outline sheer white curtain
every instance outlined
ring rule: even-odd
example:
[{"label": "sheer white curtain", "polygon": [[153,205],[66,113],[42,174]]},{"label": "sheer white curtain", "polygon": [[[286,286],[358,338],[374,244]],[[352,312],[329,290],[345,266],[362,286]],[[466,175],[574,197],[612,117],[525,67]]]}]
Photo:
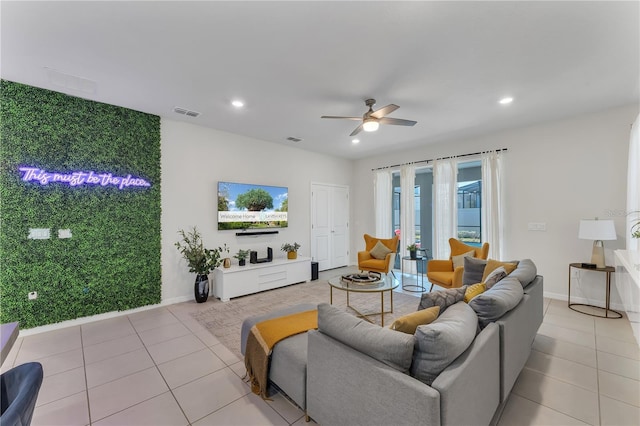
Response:
[{"label": "sheer white curtain", "polygon": [[626,225],[626,246],[627,250],[640,250],[640,239],[630,237],[630,230],[632,226],[640,217],[640,188],[639,184],[640,180],[640,113],[632,126],[629,147],[628,172],[627,187],[627,212],[628,212]]},{"label": "sheer white curtain", "polygon": [[483,243],[488,241],[490,249],[491,257],[497,259],[503,259],[503,251],[504,243],[503,239],[504,217],[504,187],[503,154],[495,151],[482,154],[481,160],[482,166],[482,207],[481,222]]},{"label": "sheer white curtain", "polygon": [[400,174],[401,196],[401,204],[400,208],[401,212],[400,223],[402,241],[400,245],[401,249],[400,253],[404,256],[408,255],[406,246],[415,243],[415,166],[411,165],[405,165],[401,167]]},{"label": "sheer white curtain", "polygon": [[457,161],[454,157],[450,159],[435,160],[433,166],[433,195],[434,199],[433,206],[433,255],[434,259],[445,259],[449,257],[450,253],[449,238],[457,237]]},{"label": "sheer white curtain", "polygon": [[375,236],[381,238],[389,238],[393,236],[392,225],[392,173],[389,169],[376,171],[374,175],[374,200],[375,222]]}]

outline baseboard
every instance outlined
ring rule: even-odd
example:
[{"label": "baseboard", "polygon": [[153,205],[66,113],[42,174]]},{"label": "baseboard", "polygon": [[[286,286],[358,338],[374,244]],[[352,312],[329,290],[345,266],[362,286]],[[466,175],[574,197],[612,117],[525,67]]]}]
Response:
[{"label": "baseboard", "polygon": [[19,332],[19,337],[23,337],[42,333],[66,328],[103,320],[110,319],[135,313],[142,312],[160,307],[176,304],[193,300],[193,296],[181,296],[163,301],[159,304],[149,305],[124,311],[116,311],[85,317],[65,321],[27,329],[21,329]]},{"label": "baseboard", "polygon": [[[581,297],[571,296],[572,303],[579,303],[600,306],[604,307],[605,301],[596,300],[596,301]],[[556,300],[560,300],[567,303],[567,294],[560,294],[556,293],[544,292],[543,295],[544,297]],[[619,310],[624,311],[624,306],[620,304],[616,303],[610,303],[610,309]]]}]

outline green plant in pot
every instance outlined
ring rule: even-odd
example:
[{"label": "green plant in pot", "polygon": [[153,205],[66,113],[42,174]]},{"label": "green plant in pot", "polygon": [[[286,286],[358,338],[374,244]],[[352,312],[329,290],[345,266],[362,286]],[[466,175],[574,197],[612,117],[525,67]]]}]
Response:
[{"label": "green plant in pot", "polygon": [[407,250],[409,251],[411,260],[412,259],[416,259],[417,257],[417,250],[418,248],[416,244],[415,243],[407,246]]},{"label": "green plant in pot", "polygon": [[175,245],[186,261],[190,272],[197,274],[194,286],[194,293],[196,302],[201,303],[207,300],[209,292],[209,287],[208,274],[221,265],[222,261],[221,253],[229,250],[226,245],[212,249],[205,248],[201,235],[195,226],[189,231],[179,230],[178,233],[181,237],[181,241],[176,242]]},{"label": "green plant in pot", "polygon": [[246,258],[250,256],[250,250],[245,250],[239,249],[237,253],[233,257],[237,259],[238,259],[239,265],[240,266],[245,266],[246,262]]},{"label": "green plant in pot", "polygon": [[630,229],[632,239],[633,238],[640,238],[640,211],[635,211],[628,214],[633,214],[637,215],[635,219],[632,220],[632,223]]},{"label": "green plant in pot", "polygon": [[296,242],[292,243],[294,244],[286,243],[285,243],[281,246],[281,250],[287,253],[287,258],[290,259],[296,259],[297,257],[297,250],[302,246]]}]

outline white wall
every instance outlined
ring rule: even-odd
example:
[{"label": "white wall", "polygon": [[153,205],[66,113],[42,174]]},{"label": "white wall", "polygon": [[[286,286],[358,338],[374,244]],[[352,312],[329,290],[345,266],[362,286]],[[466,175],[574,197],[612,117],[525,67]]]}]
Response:
[{"label": "white wall", "polygon": [[[532,258],[537,265],[539,273],[545,278],[545,294],[549,297],[566,298],[568,278],[568,263],[590,261],[592,242],[577,239],[579,219],[588,218],[614,218],[618,240],[605,242],[607,264],[614,265],[613,250],[624,247],[624,213],[626,206],[626,173],[630,127],[638,112],[637,104],[602,112],[466,140],[431,145],[356,161],[353,180],[352,205],[365,212],[373,207],[372,168],[408,162],[506,147],[506,194],[507,216],[505,226],[505,259]],[[591,303],[602,304],[604,300],[604,274],[582,271],[580,279],[572,282],[572,295]],[[352,231],[352,241],[356,246],[362,234],[375,228],[374,216],[355,211]],[[546,222],[547,232],[527,231],[528,222]],[[612,289],[612,303],[620,304],[616,293]]]},{"label": "white wall", "polygon": [[[196,225],[201,232],[206,246],[217,247],[225,243],[231,248],[230,258],[239,249],[253,249],[266,254],[266,246],[273,247],[275,257],[286,256],[280,249],[282,243],[295,241],[301,244],[300,256],[310,256],[310,182],[346,185],[351,186],[352,161],[313,153],[295,148],[240,136],[163,118],[161,122],[162,176],[162,303],[193,299],[193,284],[195,277],[188,269],[174,245],[178,238],[177,231]],[[237,237],[234,231],[217,231],[217,184],[218,180],[289,187],[289,228],[279,229],[279,234],[254,237]]]}]

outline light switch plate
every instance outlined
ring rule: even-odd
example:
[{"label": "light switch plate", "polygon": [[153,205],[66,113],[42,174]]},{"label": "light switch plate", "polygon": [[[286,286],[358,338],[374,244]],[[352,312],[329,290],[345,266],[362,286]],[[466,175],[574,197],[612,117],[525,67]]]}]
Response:
[{"label": "light switch plate", "polygon": [[546,231],[546,223],[542,222],[533,223],[532,221],[532,223],[528,223],[528,230],[531,231]]}]

